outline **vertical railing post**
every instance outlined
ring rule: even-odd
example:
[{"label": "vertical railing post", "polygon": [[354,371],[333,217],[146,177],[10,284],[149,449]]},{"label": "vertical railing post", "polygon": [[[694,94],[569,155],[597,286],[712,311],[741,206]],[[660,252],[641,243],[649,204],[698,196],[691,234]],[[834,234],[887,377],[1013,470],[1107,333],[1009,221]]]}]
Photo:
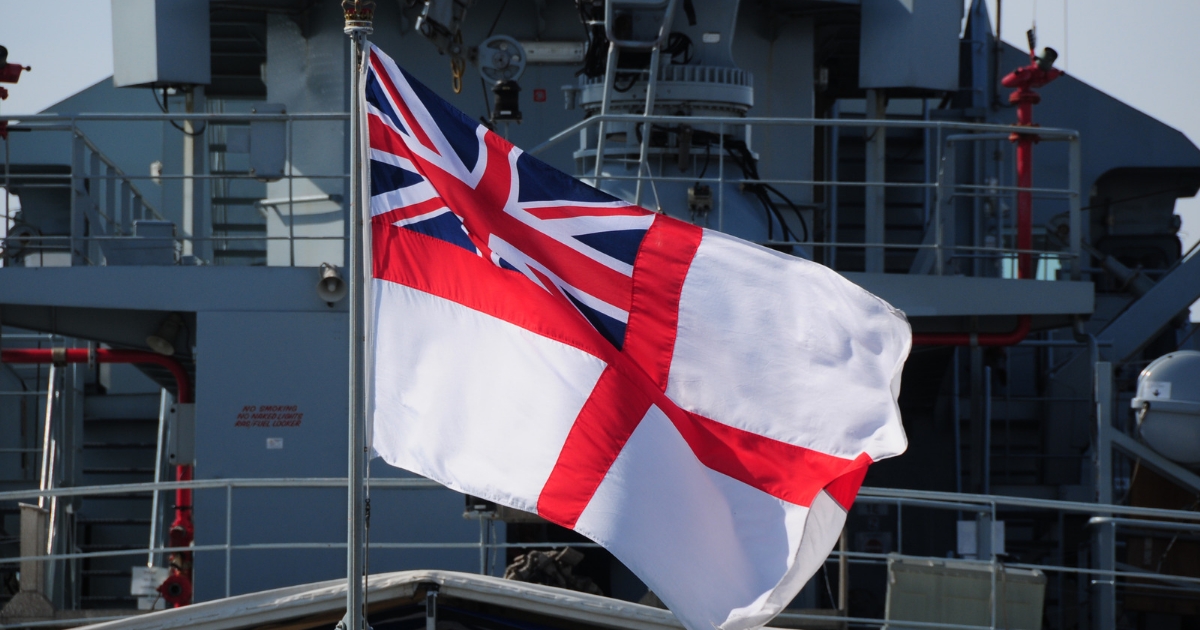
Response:
[{"label": "vertical railing post", "polygon": [[120,201],[120,223],[121,221],[120,233],[127,235],[132,235],[132,218],[131,214],[132,210],[132,197],[130,181],[126,180],[121,182]]},{"label": "vertical railing post", "polygon": [[[156,450],[154,470],[154,484],[162,481],[163,456],[166,446],[168,419],[168,415],[172,406],[172,397],[168,390],[163,388],[160,394],[160,402],[159,419],[156,442]],[[147,566],[152,567],[156,565],[156,555],[155,550],[158,546],[158,537],[161,524],[160,513],[160,493],[156,488],[152,493],[152,498]]]},{"label": "vertical railing post", "polygon": [[104,233],[103,219],[100,214],[100,206],[102,198],[100,192],[100,187],[103,180],[100,155],[93,150],[89,150],[87,196],[88,228],[88,237],[85,250],[90,263],[94,265],[99,264],[100,258],[100,242],[96,241],[95,237]]},{"label": "vertical railing post", "polygon": [[[52,421],[56,389],[56,381],[58,366],[52,363],[49,369],[45,406],[39,485],[39,490],[45,490],[49,488],[51,471],[50,466],[51,459]],[[46,497],[38,497],[38,508],[45,508]]]},{"label": "vertical railing post", "polygon": [[[1101,504],[1113,503],[1112,488],[1112,448],[1111,435],[1113,429],[1113,364],[1106,361],[1094,361],[1094,391],[1096,422],[1096,440],[1094,450],[1096,472],[1094,481],[1096,488],[1096,501]],[[1092,581],[1093,607],[1095,618],[1091,627],[1101,630],[1114,630],[1116,626],[1116,603],[1115,574],[1100,574]],[[1096,569],[1109,572],[1114,571],[1116,567],[1115,540],[1115,526],[1110,523],[1097,524],[1093,540],[1093,551]]]},{"label": "vertical railing post", "polygon": [[993,428],[992,405],[992,367],[984,367],[984,375],[983,390],[984,394],[983,407],[983,421],[984,429],[983,440],[984,444],[983,457],[983,494],[991,494],[992,460],[991,453]]},{"label": "vertical railing post", "polygon": [[225,553],[225,598],[231,597],[231,569],[232,535],[232,485],[226,485],[226,494]]},{"label": "vertical railing post", "polygon": [[[830,192],[828,199],[829,209],[829,234],[828,241],[832,244],[829,250],[828,266],[832,269],[837,270],[837,256],[839,237],[839,190],[837,184],[839,178],[840,142],[840,127],[835,125],[830,129],[830,167],[829,171],[831,183]],[[835,101],[832,111],[832,116],[835,121],[840,115],[839,105]]]},{"label": "vertical railing post", "polygon": [[849,564],[847,538],[847,532],[844,526],[838,541],[839,549],[839,565],[837,605],[838,610],[841,616],[848,616]]},{"label": "vertical railing post", "polygon": [[[289,266],[295,266],[294,201],[294,174],[292,169],[293,159],[293,122],[290,117],[285,121],[286,135],[286,142],[288,173],[288,235],[289,257]],[[266,249],[270,250],[270,245],[268,241]]]},{"label": "vertical railing post", "polygon": [[106,165],[104,184],[105,192],[104,197],[106,213],[110,222],[110,229],[105,231],[112,234],[119,233],[120,229],[118,208],[116,201],[117,180],[115,169],[111,166]]},{"label": "vertical railing post", "polygon": [[[869,273],[881,273],[885,272],[886,250],[882,245],[886,238],[885,189],[886,171],[886,138],[887,128],[883,125],[866,128],[867,136],[865,144],[864,235],[864,241],[867,245],[864,252],[864,270]],[[886,107],[887,97],[883,90],[868,88],[866,118],[881,121],[886,118]]]},{"label": "vertical railing post", "polygon": [[603,154],[606,140],[605,119],[608,113],[616,73],[617,53],[616,44],[610,42],[607,58],[604,88],[602,95],[600,118],[597,126],[598,132],[594,170],[594,180],[593,184],[598,190],[600,187],[600,179],[603,161]]},{"label": "vertical railing post", "polygon": [[483,512],[479,512],[479,518],[480,530],[479,549],[480,571],[480,575],[487,575],[487,515]]},{"label": "vertical railing post", "polygon": [[988,549],[990,568],[990,599],[991,603],[990,610],[990,620],[989,627],[994,630],[997,626],[998,608],[1006,604],[998,598],[997,583],[997,575],[1000,568],[997,561],[997,552],[994,532],[997,521],[996,504],[993,500],[990,504],[991,509],[986,535],[989,542]]},{"label": "vertical railing post", "polygon": [[718,125],[718,180],[717,188],[718,204],[718,231],[723,231],[724,223],[724,192],[725,188],[724,157],[725,152],[724,141],[724,135],[725,125],[723,122]]},{"label": "vertical railing post", "polygon": [[[935,248],[936,254],[935,267],[937,275],[945,275],[945,255],[947,231],[952,242],[956,239],[953,231],[954,221],[954,190],[956,174],[955,170],[956,152],[954,143],[939,144],[943,151],[939,168],[937,186],[937,201],[935,206],[936,238]],[[948,225],[951,229],[947,230]]]},{"label": "vertical railing post", "polygon": [[1071,193],[1069,199],[1069,245],[1072,258],[1070,276],[1071,280],[1080,281],[1084,264],[1082,253],[1083,226],[1082,221],[1081,154],[1080,137],[1074,136],[1069,139],[1069,151],[1068,176]]},{"label": "vertical railing post", "polygon": [[647,163],[647,154],[653,125],[648,119],[653,113],[655,95],[657,80],[657,73],[660,57],[660,46],[656,44],[652,49],[644,111],[645,120],[643,125],[635,190],[635,205],[641,206],[641,201],[644,182],[643,175],[643,168],[645,168],[647,177],[653,177],[652,170]]},{"label": "vertical railing post", "polygon": [[71,198],[70,239],[70,256],[72,265],[84,264],[85,258],[83,254],[85,229],[84,214],[84,206],[86,202],[85,163],[85,145],[81,135],[76,130],[73,134],[71,180],[72,193]]}]

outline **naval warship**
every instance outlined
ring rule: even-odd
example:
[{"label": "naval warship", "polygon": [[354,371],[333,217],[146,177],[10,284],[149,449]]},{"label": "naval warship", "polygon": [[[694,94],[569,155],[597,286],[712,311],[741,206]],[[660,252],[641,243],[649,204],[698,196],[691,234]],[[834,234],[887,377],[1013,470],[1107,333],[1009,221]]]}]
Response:
[{"label": "naval warship", "polygon": [[[1176,130],[1057,68],[1053,49],[1005,44],[983,1],[933,0],[381,0],[374,8],[372,42],[453,105],[546,162],[624,200],[832,268],[905,312],[915,333],[900,400],[910,450],[871,468],[835,552],[774,624],[800,628],[1191,628],[1200,623],[1200,356],[1187,309],[1200,295],[1200,257],[1182,248],[1174,203],[1200,188],[1200,149]],[[0,293],[0,623],[5,627],[330,627],[342,616],[346,585],[347,416],[351,65],[342,4],[331,0],[113,0],[114,75],[44,110],[0,114],[5,205]],[[533,516],[462,495],[375,461],[370,466],[369,590],[374,628],[665,628],[679,625],[631,571],[591,541]],[[21,49],[0,60],[4,89],[21,90]]]}]

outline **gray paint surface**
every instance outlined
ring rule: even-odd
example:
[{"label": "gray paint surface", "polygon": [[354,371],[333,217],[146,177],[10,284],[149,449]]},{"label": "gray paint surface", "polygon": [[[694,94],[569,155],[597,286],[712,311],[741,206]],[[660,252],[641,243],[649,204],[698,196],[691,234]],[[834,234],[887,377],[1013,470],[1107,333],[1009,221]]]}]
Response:
[{"label": "gray paint surface", "polygon": [[159,85],[208,84],[210,80],[209,0],[116,0],[112,3],[114,87],[126,87],[153,84]]},{"label": "gray paint surface", "polygon": [[958,33],[964,5],[959,0],[863,0],[860,46],[859,86],[863,88],[914,88],[949,91],[958,87],[959,45]]},{"label": "gray paint surface", "polygon": [[[344,313],[269,311],[206,311],[197,316],[197,355],[205,358],[196,365],[196,475],[198,479],[308,477],[339,477],[345,475],[347,398],[347,327]],[[233,543],[345,543],[345,490],[340,488],[236,489],[233,494]],[[443,489],[373,491],[371,538],[372,542],[478,542],[478,523],[464,520],[462,495]],[[328,548],[296,553],[290,550],[241,550],[231,554],[232,594],[344,576],[344,549]],[[478,550],[376,549],[371,552],[371,573],[418,567],[478,571]],[[196,545],[222,544],[225,540],[225,491],[209,490],[195,493]],[[197,553],[195,576],[197,602],[225,596],[225,552]],[[371,468],[373,478],[411,476],[376,459]],[[497,527],[497,540],[503,540],[503,527]]]},{"label": "gray paint surface", "polygon": [[913,317],[1009,315],[1063,315],[1092,313],[1094,306],[1094,288],[1091,282],[1058,281],[1054,282],[978,277],[842,272],[843,276]]}]

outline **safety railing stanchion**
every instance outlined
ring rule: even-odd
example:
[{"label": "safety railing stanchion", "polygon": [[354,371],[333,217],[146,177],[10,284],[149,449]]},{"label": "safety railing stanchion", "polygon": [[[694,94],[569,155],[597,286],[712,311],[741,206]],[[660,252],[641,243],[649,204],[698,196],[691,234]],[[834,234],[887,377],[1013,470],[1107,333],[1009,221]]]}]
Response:
[{"label": "safety railing stanchion", "polygon": [[990,622],[989,627],[993,629],[997,628],[997,610],[999,606],[1007,604],[998,600],[997,584],[998,570],[995,529],[995,525],[998,521],[996,504],[993,500],[990,504],[990,517],[988,522],[989,530],[985,533],[990,542],[988,546],[990,567]]},{"label": "safety railing stanchion", "polygon": [[[156,484],[162,482],[162,473],[163,457],[167,435],[167,421],[172,402],[172,396],[164,387],[160,393],[160,403],[159,420],[157,432],[154,474],[154,480]],[[158,545],[158,537],[161,525],[159,510],[160,506],[160,494],[158,490],[152,491],[150,528],[147,567],[152,567],[156,565],[155,549]]]},{"label": "safety railing stanchion", "polygon": [[1071,189],[1069,204],[1069,247],[1072,258],[1071,263],[1070,279],[1076,281],[1081,280],[1082,269],[1084,265],[1084,260],[1082,256],[1082,212],[1081,208],[1082,198],[1081,153],[1080,140],[1077,135],[1069,139],[1068,184]]},{"label": "safety railing stanchion", "polygon": [[724,192],[725,186],[724,169],[725,163],[724,159],[725,151],[724,141],[725,133],[725,123],[721,122],[718,126],[718,174],[717,181],[718,215],[718,230],[723,232],[724,224]]},{"label": "safety railing stanchion", "polygon": [[594,169],[594,187],[600,188],[601,175],[603,162],[603,157],[606,140],[605,124],[615,80],[617,56],[616,43],[610,42],[607,56],[604,88],[598,125],[597,129],[598,133]]},{"label": "safety railing stanchion", "polygon": [[232,546],[232,494],[233,486],[226,486],[226,496],[225,551],[225,597],[230,597],[231,593],[231,568]]},{"label": "safety railing stanchion", "polygon": [[294,126],[291,119],[285,122],[286,128],[287,173],[288,195],[288,206],[289,266],[295,266],[295,240],[294,227],[295,223],[294,208],[294,180],[293,157],[293,138]]}]

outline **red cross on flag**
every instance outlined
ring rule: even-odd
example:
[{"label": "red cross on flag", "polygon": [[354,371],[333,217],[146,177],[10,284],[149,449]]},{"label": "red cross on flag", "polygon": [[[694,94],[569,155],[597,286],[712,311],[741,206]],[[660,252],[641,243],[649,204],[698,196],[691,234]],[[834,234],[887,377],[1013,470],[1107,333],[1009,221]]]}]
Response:
[{"label": "red cross on flag", "polygon": [[384,460],[464,492],[541,516],[601,543],[645,582],[688,628],[754,628],[763,625],[789,603],[832,550],[870,462],[903,453],[906,443],[896,399],[912,335],[903,314],[829,269],[630,205],[556,171],[463,115],[371,47],[363,95],[369,133],[372,285],[369,309],[373,339],[372,447]]}]

